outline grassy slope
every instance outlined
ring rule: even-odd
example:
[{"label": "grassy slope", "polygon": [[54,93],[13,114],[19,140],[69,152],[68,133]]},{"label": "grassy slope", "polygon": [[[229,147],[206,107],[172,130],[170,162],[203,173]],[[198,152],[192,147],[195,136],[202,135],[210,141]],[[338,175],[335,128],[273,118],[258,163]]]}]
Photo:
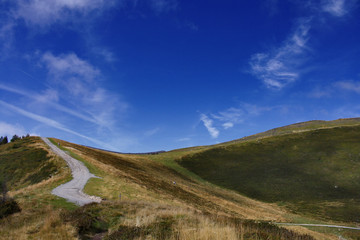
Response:
[{"label": "grassy slope", "polygon": [[[51,195],[51,189],[71,178],[70,173],[64,162],[51,155],[47,155],[52,163],[56,166],[57,174],[33,185],[25,185],[15,189],[11,193],[20,203],[23,210],[22,214],[16,214],[0,222],[0,239],[26,239],[31,238],[54,239],[70,239],[80,235],[85,238],[93,236],[98,232],[103,232],[110,238],[125,234],[135,237],[150,236],[154,239],[175,239],[180,236],[184,239],[221,239],[226,238],[233,239],[311,239],[307,236],[304,236],[266,224],[259,224],[253,221],[244,221],[250,219],[284,221],[291,221],[308,222],[313,220],[294,215],[275,205],[252,200],[236,193],[216,186],[204,180],[175,161],[183,156],[198,154],[214,147],[210,146],[176,150],[158,155],[145,156],[123,155],[96,150],[61,141],[61,146],[76,158],[83,161],[89,169],[103,179],[91,179],[85,190],[87,193],[97,195],[107,199],[104,203],[91,205],[71,210],[74,206],[61,199]],[[318,239],[329,239],[336,234],[332,232],[325,235],[301,228],[296,226],[295,231],[314,236]],[[32,147],[43,149],[48,149],[37,137]],[[121,192],[121,201],[117,200]],[[176,186],[171,182],[176,181]]]},{"label": "grassy slope", "polygon": [[[144,225],[145,230],[157,221],[167,216],[176,219],[175,227],[176,231],[189,231],[185,229],[197,229],[209,227],[190,223],[199,217],[205,221],[216,224],[209,229],[224,228],[218,225],[219,215],[227,218],[225,226],[230,226],[236,232],[239,226],[234,228],[230,219],[238,219],[239,222],[243,219],[275,220],[289,221],[287,212],[282,209],[270,204],[265,204],[242,196],[231,191],[220,188],[201,180],[195,175],[182,168],[175,162],[169,160],[187,153],[187,151],[157,155],[145,156],[117,154],[89,148],[56,139],[63,148],[75,155],[93,169],[97,169],[97,175],[103,179],[92,179],[85,189],[86,193],[97,195],[109,200],[99,205],[85,208],[89,211],[102,211],[103,221],[109,223],[110,232],[119,231],[126,225]],[[256,232],[261,233],[263,226],[269,234],[273,231],[279,233],[278,237],[270,237],[277,240],[283,230],[267,229],[268,225],[261,225],[249,222],[255,224],[247,230],[249,234]],[[179,228],[180,221],[184,216],[193,220]],[[116,208],[120,205],[127,206],[125,213]],[[301,228],[304,233],[317,234]],[[121,202],[118,202],[119,193],[121,193]],[[172,168],[164,166],[172,164]],[[128,207],[137,209],[131,211]],[[113,215],[122,217],[117,219]],[[194,239],[193,237],[183,239]],[[138,208],[139,204],[143,206]]]},{"label": "grassy slope", "polygon": [[360,177],[358,173],[360,168],[360,125],[350,127],[339,127],[322,129],[275,136],[257,140],[229,143],[225,145],[215,146],[204,151],[182,157],[179,161],[181,165],[205,179],[221,186],[238,191],[250,197],[269,202],[281,202],[294,211],[333,220],[349,222],[360,222],[360,192]]},{"label": "grassy slope", "polygon": [[308,131],[321,129],[332,128],[342,126],[355,126],[360,124],[360,118],[348,118],[346,119],[341,119],[330,121],[316,120],[304,122],[297,123],[277,128],[272,129],[264,132],[245,137],[232,141],[219,144],[217,145],[225,145],[232,144],[237,142],[241,142],[258,139],[269,137],[296,133]]},{"label": "grassy slope", "polygon": [[75,231],[71,225],[61,221],[59,215],[62,209],[74,209],[76,206],[68,202],[51,194],[51,190],[57,186],[71,179],[71,174],[64,161],[48,151],[47,147],[39,137],[31,137],[12,143],[0,146],[0,171],[6,174],[6,178],[10,192],[9,195],[14,198],[19,204],[22,210],[21,212],[0,220],[0,239],[74,239]]},{"label": "grassy slope", "polygon": [[49,161],[46,150],[39,148],[34,148],[30,145],[37,143],[34,138],[26,138],[4,145],[0,145],[0,182],[6,181],[10,190],[17,189],[41,182],[43,180],[48,178],[57,171],[56,167],[53,162]]}]

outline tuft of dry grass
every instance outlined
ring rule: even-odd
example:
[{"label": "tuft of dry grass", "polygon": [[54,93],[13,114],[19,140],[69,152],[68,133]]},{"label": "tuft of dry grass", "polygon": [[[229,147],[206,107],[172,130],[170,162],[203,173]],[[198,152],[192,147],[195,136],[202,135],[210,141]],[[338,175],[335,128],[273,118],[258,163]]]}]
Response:
[{"label": "tuft of dry grass", "polygon": [[60,210],[56,210],[49,206],[41,211],[24,210],[20,213],[15,214],[7,218],[0,221],[0,239],[8,240],[9,239],[19,240],[26,239],[40,239],[45,240],[62,239],[66,240],[77,239],[77,235],[75,230],[72,226],[68,224],[63,222],[60,217]]}]

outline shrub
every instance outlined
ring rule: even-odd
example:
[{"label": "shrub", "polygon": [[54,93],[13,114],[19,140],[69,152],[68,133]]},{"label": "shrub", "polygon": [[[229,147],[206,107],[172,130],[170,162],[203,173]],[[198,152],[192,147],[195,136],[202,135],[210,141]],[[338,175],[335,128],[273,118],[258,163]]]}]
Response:
[{"label": "shrub", "polygon": [[11,198],[7,198],[6,200],[2,201],[0,201],[0,219],[1,219],[10,215],[21,211],[21,209],[18,204],[15,200]]},{"label": "shrub", "polygon": [[0,145],[7,144],[8,143],[8,139],[6,135],[5,137],[0,137]]},{"label": "shrub", "polygon": [[14,142],[22,138],[20,138],[20,137],[15,134],[12,138],[11,141],[12,142]]}]

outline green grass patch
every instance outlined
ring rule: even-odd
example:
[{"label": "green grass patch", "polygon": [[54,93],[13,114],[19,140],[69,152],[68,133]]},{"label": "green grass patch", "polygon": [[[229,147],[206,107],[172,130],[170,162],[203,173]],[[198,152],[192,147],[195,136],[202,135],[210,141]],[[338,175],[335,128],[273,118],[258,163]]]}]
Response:
[{"label": "green grass patch", "polygon": [[39,148],[36,148],[29,146],[35,142],[35,138],[24,138],[12,143],[5,144],[0,146],[0,182],[6,181],[8,186],[9,190],[13,190],[17,189],[41,182],[43,180],[48,178],[57,171],[57,167],[51,162],[49,160],[47,151]]},{"label": "green grass patch", "polygon": [[55,197],[55,198],[48,201],[48,203],[55,207],[55,208],[59,208],[63,209],[72,210],[76,209],[79,207],[75,204],[70,202],[63,198],[57,197]]},{"label": "green grass patch", "polygon": [[312,216],[318,216],[333,220],[353,222],[360,222],[360,177],[359,173],[360,167],[360,126],[344,127],[317,130],[294,134],[271,137],[263,139],[223,146],[214,147],[208,150],[183,157],[178,161],[180,165],[195,173],[204,179],[216,184],[239,192],[253,198],[268,202],[282,202],[295,212],[308,214]]},{"label": "green grass patch", "polygon": [[147,155],[145,156],[152,160],[162,164],[167,167],[168,167],[189,178],[197,181],[201,183],[205,183],[206,181],[197,175],[193,172],[190,171],[184,167],[179,164],[176,160],[181,158],[182,156],[190,154],[194,152],[193,150],[189,150],[185,149],[181,151],[172,151],[155,155]]}]

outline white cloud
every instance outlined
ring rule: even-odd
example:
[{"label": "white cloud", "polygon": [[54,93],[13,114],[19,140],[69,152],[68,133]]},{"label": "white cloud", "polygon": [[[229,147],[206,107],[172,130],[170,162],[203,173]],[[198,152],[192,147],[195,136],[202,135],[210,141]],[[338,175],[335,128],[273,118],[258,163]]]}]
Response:
[{"label": "white cloud", "polygon": [[15,135],[15,134],[19,136],[24,136],[27,134],[23,126],[16,124],[11,124],[4,122],[0,122],[0,136],[8,136],[8,140],[10,141],[11,137]]},{"label": "white cloud", "polygon": [[345,1],[346,0],[324,0],[322,6],[322,10],[329,13],[334,16],[338,17],[342,17],[343,16],[348,12],[346,8]]},{"label": "white cloud", "polygon": [[96,120],[97,119],[92,118],[91,116],[80,113],[79,112],[64,106],[58,103],[54,102],[58,100],[59,96],[58,92],[56,90],[50,89],[45,90],[43,94],[39,94],[29,91],[24,90],[17,88],[11,87],[0,83],[0,89],[3,90],[13,93],[15,93],[28,98],[34,100],[36,105],[43,104],[44,104],[62,112],[66,113],[70,115],[86,121],[98,124]]},{"label": "white cloud", "polygon": [[[302,70],[301,68],[307,59],[309,47],[308,44],[310,37],[309,31],[312,26],[312,22],[321,22],[322,24],[326,24],[326,18],[324,18],[323,13],[325,12],[337,17],[342,17],[346,15],[355,4],[357,0],[323,0],[319,1],[294,1],[306,8],[311,10],[312,14],[306,18],[299,18],[294,32],[278,47],[271,51],[254,54],[251,57],[249,62],[252,74],[259,79],[262,80],[266,87],[273,89],[280,90],[289,84],[298,80],[301,74]],[[277,0],[267,0],[267,7],[276,6]]]},{"label": "white cloud", "polygon": [[57,102],[59,100],[59,96],[58,91],[57,91],[53,89],[49,88],[44,91],[40,95],[36,96],[37,101],[44,102],[42,103],[53,102]]},{"label": "white cloud", "polygon": [[354,92],[360,94],[360,82],[350,81],[340,81],[336,83],[335,82],[335,86],[338,88],[345,90]]},{"label": "white cloud", "polygon": [[339,93],[340,91],[353,92],[357,94],[360,94],[360,81],[357,81],[348,80],[344,81],[338,81],[328,85],[320,87],[319,86],[314,88],[308,95],[310,97],[315,98],[334,97],[335,93]]},{"label": "white cloud", "polygon": [[76,54],[72,53],[59,55],[60,56],[54,56],[52,53],[48,52],[42,55],[42,60],[48,68],[50,74],[57,79],[63,80],[62,77],[81,77],[84,81],[90,82],[100,75],[100,71],[96,68],[87,62],[79,58]]},{"label": "white cloud", "polygon": [[42,55],[41,62],[45,64],[45,65],[48,70],[51,84],[59,91],[62,97],[69,102],[72,102],[80,110],[84,112],[92,118],[98,125],[111,129],[119,117],[115,114],[122,114],[128,108],[128,104],[120,100],[118,95],[110,92],[100,86],[99,83],[102,79],[101,72],[95,67],[88,62],[79,58],[76,54],[72,53],[56,56],[49,52]]},{"label": "white cloud", "polygon": [[219,130],[214,127],[213,126],[213,120],[212,120],[207,116],[205,114],[201,114],[200,119],[201,120],[208,131],[212,138],[216,138],[218,137],[220,132],[219,131]]},{"label": "white cloud", "polygon": [[252,104],[245,103],[241,103],[240,107],[232,107],[227,109],[223,111],[221,111],[216,114],[211,114],[212,118],[215,120],[219,121],[224,129],[228,129],[234,127],[235,124],[240,124],[250,117],[252,117],[257,116],[266,111],[269,111],[273,109],[272,107],[263,107]]},{"label": "white cloud", "polygon": [[251,56],[250,63],[252,73],[264,83],[268,88],[275,89],[281,89],[287,85],[298,80],[300,73],[300,67],[304,60],[304,54],[308,48],[307,43],[309,39],[310,19],[302,19],[294,32],[280,47],[271,52],[265,53],[258,53]]},{"label": "white cloud", "polygon": [[241,103],[239,107],[231,107],[225,110],[218,112],[214,114],[204,115],[206,114],[201,114],[201,121],[202,121],[212,137],[215,138],[220,134],[220,128],[227,130],[233,128],[236,124],[241,124],[250,119],[260,115],[265,112],[274,110],[275,108],[279,108],[279,106],[269,107],[245,103]]},{"label": "white cloud", "polygon": [[243,120],[245,113],[242,109],[232,107],[224,111],[222,111],[216,114],[212,114],[212,116],[213,118],[222,122],[226,122],[222,126],[226,129],[233,127],[235,123],[239,123],[243,122]]},{"label": "white cloud", "polygon": [[[27,24],[43,26],[47,26],[52,24],[56,22],[63,22],[67,21],[71,18],[75,19],[79,17],[79,15],[87,15],[95,12],[114,4],[114,0],[16,0],[17,8],[14,12],[15,17],[19,19],[23,19]],[[76,13],[76,17],[72,17]]]},{"label": "white cloud", "polygon": [[72,134],[88,140],[101,146],[109,147],[108,145],[96,139],[87,136],[72,130],[68,128],[62,124],[52,119],[32,113],[20,108],[13,105],[7,103],[1,100],[0,99],[0,104],[4,107],[5,107],[19,114],[39,122],[45,124],[49,126]]},{"label": "white cloud", "polygon": [[231,122],[227,122],[221,125],[225,128],[223,129],[228,129],[233,127],[234,125],[235,124]]}]

